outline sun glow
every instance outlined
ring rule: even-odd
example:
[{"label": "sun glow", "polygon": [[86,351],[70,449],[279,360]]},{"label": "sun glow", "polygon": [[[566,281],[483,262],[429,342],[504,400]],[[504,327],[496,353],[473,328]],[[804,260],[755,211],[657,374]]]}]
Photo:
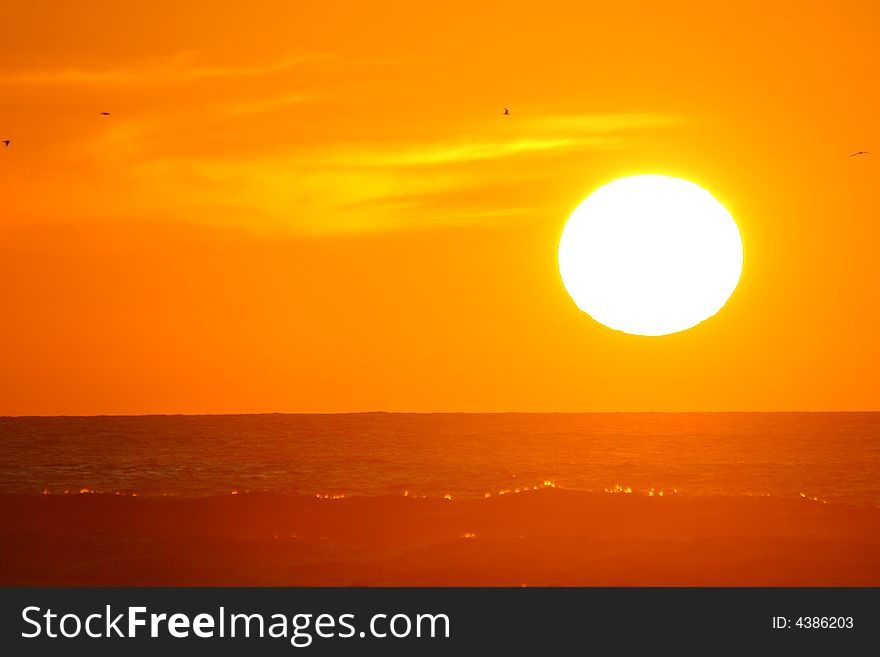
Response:
[{"label": "sun glow", "polygon": [[566,289],[579,308],[607,327],[632,334],[651,336],[670,334],[691,328],[718,312],[736,288],[741,274],[743,258],[742,242],[737,226],[729,212],[707,191],[689,181],[660,175],[645,175],[618,179],[599,188],[575,209],[564,228],[558,254],[560,273]]}]

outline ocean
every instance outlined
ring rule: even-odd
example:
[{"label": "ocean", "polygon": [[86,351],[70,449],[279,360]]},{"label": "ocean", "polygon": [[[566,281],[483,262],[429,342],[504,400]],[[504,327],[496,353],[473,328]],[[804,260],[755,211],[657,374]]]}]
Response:
[{"label": "ocean", "polygon": [[197,497],[252,492],[334,497],[403,495],[463,499],[480,498],[537,487],[555,487],[580,491],[702,496],[748,496],[799,497],[864,506],[880,506],[880,413],[400,414],[368,413],[329,415],[253,415],[0,418],[0,493],[51,494],[82,491],[157,496]]}]

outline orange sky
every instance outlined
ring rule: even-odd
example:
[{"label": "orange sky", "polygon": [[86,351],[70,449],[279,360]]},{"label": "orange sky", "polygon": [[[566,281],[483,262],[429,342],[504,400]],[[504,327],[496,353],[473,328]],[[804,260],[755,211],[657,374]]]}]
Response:
[{"label": "orange sky", "polygon": [[[88,4],[11,0],[0,7],[0,138],[13,140],[0,154],[0,414],[409,410],[415,411],[772,410],[877,410],[880,168],[879,5],[873,1],[829,3],[582,2],[490,3],[93,2]],[[570,212],[596,187],[621,175],[657,173],[685,177],[711,190],[732,212],[743,235],[746,262],[739,288],[719,315],[692,330],[658,339],[626,335],[601,327],[577,309],[558,280],[557,239]],[[876,156],[847,157],[857,150],[878,151]]]}]

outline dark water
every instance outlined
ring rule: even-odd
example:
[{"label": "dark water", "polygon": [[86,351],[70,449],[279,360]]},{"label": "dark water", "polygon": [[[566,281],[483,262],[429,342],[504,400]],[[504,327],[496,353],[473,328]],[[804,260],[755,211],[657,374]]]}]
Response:
[{"label": "dark water", "polygon": [[652,489],[685,495],[729,495],[814,496],[823,500],[880,506],[880,413],[750,413],[746,414],[398,414],[101,417],[84,418],[0,418],[0,493],[74,492],[83,489],[151,495],[194,495],[227,494],[234,490],[319,494],[371,495],[402,494],[470,498],[550,481],[563,488],[600,491],[618,486],[643,494]]}]

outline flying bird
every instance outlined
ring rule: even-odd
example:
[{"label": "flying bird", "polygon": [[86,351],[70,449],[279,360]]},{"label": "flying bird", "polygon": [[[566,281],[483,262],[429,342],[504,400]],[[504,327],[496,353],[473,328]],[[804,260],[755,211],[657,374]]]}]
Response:
[{"label": "flying bird", "polygon": [[111,113],[106,111],[103,111],[99,113],[103,116],[107,116],[111,115]]},{"label": "flying bird", "polygon": [[8,147],[10,145],[11,141],[12,140],[7,139],[6,140],[2,140],[4,147]]},{"label": "flying bird", "polygon": [[510,115],[510,113],[509,109],[505,107],[503,113],[503,115]]},{"label": "flying bird", "polygon": [[852,157],[861,155],[865,155],[870,154],[869,152],[865,151],[860,151],[850,155],[849,157]]}]

